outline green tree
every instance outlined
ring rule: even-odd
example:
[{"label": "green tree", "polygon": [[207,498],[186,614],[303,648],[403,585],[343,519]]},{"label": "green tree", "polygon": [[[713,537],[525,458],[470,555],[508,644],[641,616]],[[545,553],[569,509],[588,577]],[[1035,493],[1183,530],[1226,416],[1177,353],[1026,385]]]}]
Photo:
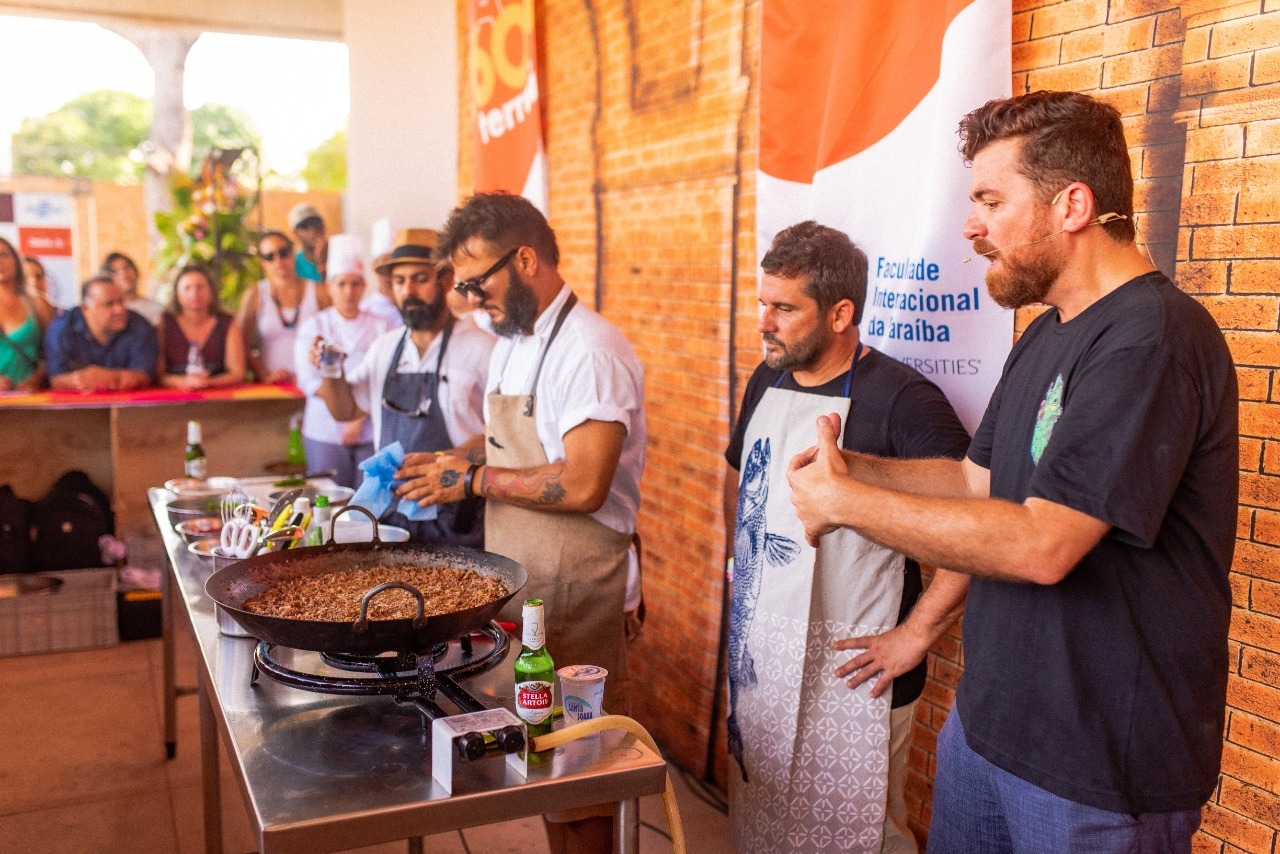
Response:
[{"label": "green tree", "polygon": [[344,191],[347,185],[346,130],[339,130],[307,155],[306,163],[301,172],[301,176],[310,188],[337,191]]},{"label": "green tree", "polygon": [[140,180],[144,166],[138,147],[147,138],[152,120],[150,99],[107,89],[81,94],[46,116],[25,119],[11,138],[14,175],[71,176],[130,183]]},{"label": "green tree", "polygon": [[242,109],[214,103],[207,103],[191,111],[193,137],[192,148],[192,162],[198,165],[203,161],[209,150],[214,148],[226,150],[230,149],[249,148],[261,153],[261,136],[252,117]]}]

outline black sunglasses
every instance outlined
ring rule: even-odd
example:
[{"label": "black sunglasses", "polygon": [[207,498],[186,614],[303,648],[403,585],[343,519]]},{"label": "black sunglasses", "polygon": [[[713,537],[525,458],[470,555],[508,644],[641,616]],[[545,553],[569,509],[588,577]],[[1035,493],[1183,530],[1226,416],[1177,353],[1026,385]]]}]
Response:
[{"label": "black sunglasses", "polygon": [[518,251],[520,247],[518,246],[509,251],[485,272],[472,278],[456,282],[454,286],[455,290],[465,296],[474,295],[479,299],[484,300],[488,294],[482,289],[486,281],[506,266]]},{"label": "black sunglasses", "polygon": [[289,246],[284,246],[274,252],[263,252],[258,256],[263,260],[269,262],[273,261],[278,257],[281,259],[286,259],[291,256],[293,249]]}]

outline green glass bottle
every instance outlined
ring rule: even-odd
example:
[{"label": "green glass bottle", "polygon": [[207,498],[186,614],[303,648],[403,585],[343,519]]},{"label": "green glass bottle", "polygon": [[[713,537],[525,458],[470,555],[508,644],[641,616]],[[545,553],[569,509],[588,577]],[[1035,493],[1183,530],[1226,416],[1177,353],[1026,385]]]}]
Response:
[{"label": "green glass bottle", "polygon": [[200,422],[192,420],[187,423],[187,443],[185,453],[185,473],[187,477],[203,480],[207,477],[207,460],[205,452],[202,446],[202,434]]},{"label": "green glass bottle", "polygon": [[286,461],[290,467],[300,473],[306,469],[306,455],[301,432],[301,415],[297,415],[291,420],[286,452]]},{"label": "green glass bottle", "polygon": [[529,736],[533,737],[550,732],[552,728],[553,690],[555,675],[554,663],[545,645],[544,606],[541,599],[527,599],[523,605],[522,650],[514,665],[515,677],[515,703],[517,715],[526,723]]}]

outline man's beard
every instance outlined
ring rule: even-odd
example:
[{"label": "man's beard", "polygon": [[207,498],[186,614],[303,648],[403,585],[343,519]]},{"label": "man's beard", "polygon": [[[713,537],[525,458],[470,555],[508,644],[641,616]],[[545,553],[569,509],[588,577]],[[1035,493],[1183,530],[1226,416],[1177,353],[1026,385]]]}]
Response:
[{"label": "man's beard", "polygon": [[426,331],[436,327],[446,308],[446,302],[442,290],[432,304],[415,296],[409,296],[405,298],[400,310],[406,326],[412,331]]},{"label": "man's beard", "polygon": [[531,333],[538,313],[537,295],[514,268],[509,267],[509,284],[502,303],[503,317],[494,323],[494,333],[504,337],[513,337],[517,335]]},{"label": "man's beard", "polygon": [[[996,252],[999,262],[999,267],[989,267],[984,277],[989,293],[994,301],[1004,308],[1015,309],[1036,303],[1043,303],[1062,270],[1062,254],[1055,246],[1035,244],[1001,250],[984,237],[973,241],[974,251],[981,254]],[[1026,255],[1025,260],[1017,260],[1012,252],[1019,250]],[[1037,220],[1033,233],[1040,230],[1041,223]]]},{"label": "man's beard", "polygon": [[804,371],[813,368],[827,348],[830,338],[828,331],[824,326],[818,325],[814,330],[790,346],[784,345],[773,333],[762,333],[762,339],[783,349],[778,352],[766,352],[765,361],[769,368],[781,371]]}]

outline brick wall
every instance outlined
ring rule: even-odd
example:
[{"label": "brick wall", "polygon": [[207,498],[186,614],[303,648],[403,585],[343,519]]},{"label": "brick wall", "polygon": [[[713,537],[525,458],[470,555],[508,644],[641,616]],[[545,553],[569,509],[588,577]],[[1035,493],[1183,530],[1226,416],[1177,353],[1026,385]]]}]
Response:
[{"label": "brick wall", "polygon": [[[561,239],[566,278],[627,333],[645,364],[650,441],[641,517],[650,622],[632,657],[642,686],[634,712],[681,766],[724,779],[723,728],[712,734],[723,550],[718,497],[724,469],[720,455],[746,378],[759,360],[756,305],[755,192],[759,0],[626,0],[546,0],[537,4],[544,119],[550,169],[550,219]],[[1242,441],[1240,539],[1232,580],[1236,601],[1223,777],[1196,841],[1198,851],[1280,852],[1280,583],[1280,260],[1280,0],[1013,0],[1013,92],[1057,87],[1087,92],[1116,105],[1124,119],[1135,176],[1137,225],[1157,265],[1204,300],[1223,328],[1240,368]],[[936,734],[948,710],[962,665],[958,631],[943,638],[930,656],[929,678],[913,735],[908,795],[916,832],[927,833]],[[461,83],[460,196],[470,190],[470,94],[465,78]],[[465,70],[465,3],[459,2],[461,65]],[[1034,312],[1019,313],[1021,331]]]}]

